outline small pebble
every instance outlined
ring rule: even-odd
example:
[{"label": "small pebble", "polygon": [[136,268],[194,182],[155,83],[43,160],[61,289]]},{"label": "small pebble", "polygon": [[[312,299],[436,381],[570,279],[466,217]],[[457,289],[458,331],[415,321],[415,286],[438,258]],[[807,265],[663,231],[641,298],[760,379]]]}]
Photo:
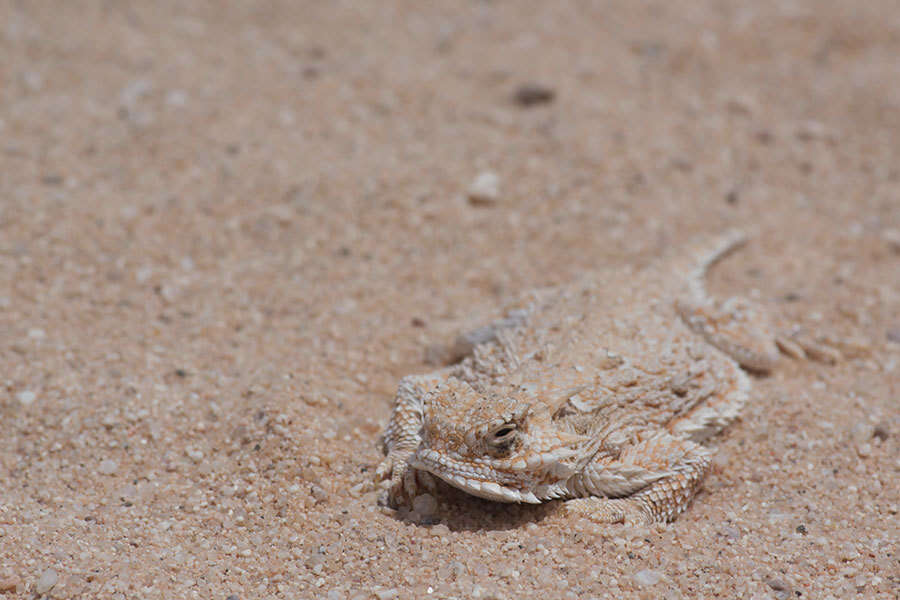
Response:
[{"label": "small pebble", "polygon": [[862,421],[855,424],[851,430],[851,435],[858,446],[859,445],[868,442],[874,435],[874,425],[865,421]]},{"label": "small pebble", "polygon": [[758,142],[762,144],[768,145],[772,142],[774,138],[773,134],[769,131],[765,129],[760,129],[755,133],[755,137]]},{"label": "small pebble", "polygon": [[552,102],[555,98],[556,93],[554,89],[548,87],[540,84],[532,83],[527,83],[518,87],[513,94],[513,99],[514,103],[522,107],[531,107]]},{"label": "small pebble", "polygon": [[188,97],[186,92],[182,90],[171,90],[166,95],[165,101],[167,105],[175,107],[182,107],[186,105],[188,101]]},{"label": "small pebble", "polygon": [[735,527],[729,525],[725,525],[720,528],[719,533],[728,539],[728,540],[735,541],[741,538],[740,530]]},{"label": "small pebble", "polygon": [[782,579],[775,577],[766,578],[766,584],[775,591],[775,597],[780,600],[784,600],[790,596],[791,588],[789,584]]},{"label": "small pebble", "polygon": [[848,543],[842,546],[840,550],[839,556],[842,561],[847,562],[851,562],[859,558],[860,558],[860,554],[852,544]]},{"label": "small pebble", "polygon": [[305,566],[316,574],[320,574],[323,569],[323,566],[326,560],[326,555],[319,550],[308,557],[305,562]]},{"label": "small pebble", "polygon": [[36,394],[34,392],[26,390],[17,393],[16,397],[19,402],[23,405],[27,406],[32,404],[36,398]]},{"label": "small pebble", "polygon": [[185,451],[186,455],[195,463],[198,463],[204,459],[204,453],[200,450],[189,447]]},{"label": "small pebble", "polygon": [[452,561],[449,566],[450,570],[455,578],[460,578],[466,573],[466,569],[464,564],[459,561]]},{"label": "small pebble", "polygon": [[500,194],[499,187],[499,178],[494,172],[481,172],[475,179],[468,189],[468,198],[471,205],[487,205],[492,204],[498,200]]},{"label": "small pebble", "polygon": [[0,593],[13,592],[17,591],[18,584],[17,579],[10,577],[6,578],[0,579]]},{"label": "small pebble", "polygon": [[422,494],[413,498],[413,512],[422,517],[430,517],[434,515],[437,510],[438,506],[437,502],[433,496],[429,494]]},{"label": "small pebble", "polygon": [[58,575],[56,571],[52,569],[46,569],[40,576],[35,586],[35,591],[37,595],[42,595],[50,591],[56,584],[58,580]]},{"label": "small pebble", "polygon": [[645,569],[634,574],[633,577],[635,581],[638,585],[645,586],[655,585],[657,583],[662,579],[662,574],[655,570]]},{"label": "small pebble", "polygon": [[675,156],[671,161],[671,166],[675,169],[684,172],[691,172],[694,167],[693,163],[687,158],[682,156]]},{"label": "small pebble", "polygon": [[894,327],[887,330],[886,335],[888,341],[898,344],[900,344],[900,327]]},{"label": "small pebble", "polygon": [[100,464],[98,468],[98,472],[104,475],[114,475],[118,468],[118,464],[116,461],[109,459],[104,459]]},{"label": "small pebble", "polygon": [[894,229],[890,229],[883,232],[882,235],[883,238],[894,252],[900,253],[900,230]]},{"label": "small pebble", "polygon": [[810,120],[799,124],[796,130],[797,137],[802,141],[810,141],[825,138],[828,132],[824,124],[818,121]]},{"label": "small pebble", "polygon": [[435,366],[452,364],[454,356],[453,347],[445,344],[434,343],[426,346],[423,359],[426,364]]},{"label": "small pebble", "polygon": [[323,488],[319,485],[313,484],[310,489],[310,492],[314,499],[319,502],[323,502],[327,500],[329,496],[328,492]]},{"label": "small pebble", "polygon": [[147,80],[143,79],[139,79],[129,82],[120,92],[119,97],[120,103],[124,106],[129,107],[133,105],[141,98],[146,95],[151,91],[152,87],[151,83]]},{"label": "small pebble", "polygon": [[22,81],[27,86],[30,91],[35,92],[39,91],[43,88],[44,78],[40,73],[33,71],[27,71],[22,74]]},{"label": "small pebble", "polygon": [[390,600],[398,597],[399,593],[395,588],[384,590],[379,590],[374,592],[376,597],[380,600]]}]

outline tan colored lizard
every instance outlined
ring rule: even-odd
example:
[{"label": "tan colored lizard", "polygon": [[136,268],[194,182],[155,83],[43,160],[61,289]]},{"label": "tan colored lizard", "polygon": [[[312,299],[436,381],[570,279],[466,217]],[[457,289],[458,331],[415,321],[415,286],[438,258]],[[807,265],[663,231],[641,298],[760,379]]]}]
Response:
[{"label": "tan colored lizard", "polygon": [[[390,504],[397,506],[417,494],[423,486],[433,487],[432,475],[471,494],[496,501],[537,503],[555,499],[568,499],[567,508],[602,522],[660,522],[672,520],[686,508],[709,468],[711,453],[702,443],[735,419],[748,396],[751,381],[741,367],[755,371],[769,371],[779,359],[779,349],[796,357],[805,356],[805,345],[787,336],[778,337],[763,311],[739,297],[720,302],[708,297],[703,280],[710,266],[746,241],[744,233],[733,231],[696,243],[642,270],[607,270],[584,278],[575,285],[531,294],[503,319],[460,338],[456,348],[470,351],[461,362],[430,374],[407,376],[401,381],[390,421],[381,437],[386,456],[375,476],[386,484]],[[821,356],[834,357],[827,349],[809,347]]]}]

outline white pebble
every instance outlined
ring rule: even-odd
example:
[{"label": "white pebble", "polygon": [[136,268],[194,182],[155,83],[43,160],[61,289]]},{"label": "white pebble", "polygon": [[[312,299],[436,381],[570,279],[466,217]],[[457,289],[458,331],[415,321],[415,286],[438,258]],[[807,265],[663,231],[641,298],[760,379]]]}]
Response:
[{"label": "white pebble", "polygon": [[186,92],[177,88],[176,90],[172,90],[167,93],[165,101],[167,105],[175,107],[182,107],[186,105],[188,101],[188,97]]},{"label": "white pebble", "polygon": [[116,461],[109,459],[104,459],[100,464],[98,468],[98,472],[104,475],[112,475],[116,472],[118,468],[118,464]]},{"label": "white pebble", "polygon": [[37,328],[33,328],[28,330],[28,337],[32,339],[38,340],[43,339],[47,336],[44,330]]},{"label": "white pebble", "polygon": [[204,457],[204,453],[200,450],[189,447],[185,451],[186,455],[195,463],[200,462]]},{"label": "white pebble", "polygon": [[138,283],[144,283],[149,279],[153,272],[152,268],[148,266],[138,269],[135,275],[136,279]]},{"label": "white pebble", "polygon": [[476,204],[490,204],[494,202],[499,198],[500,194],[499,186],[500,182],[499,178],[494,172],[482,172],[477,176],[468,189],[468,197],[471,203]]},{"label": "white pebble", "polygon": [[283,126],[290,126],[295,124],[296,120],[296,114],[292,110],[288,109],[283,109],[279,111],[278,116],[279,123]]},{"label": "white pebble", "polygon": [[394,598],[398,597],[399,594],[396,588],[390,588],[392,589],[374,591],[376,596],[380,600],[390,600]]},{"label": "white pebble", "polygon": [[42,76],[40,73],[33,71],[28,71],[22,74],[22,80],[31,92],[36,92],[42,89],[44,81]]},{"label": "white pebble", "polygon": [[659,572],[648,569],[644,569],[634,574],[633,577],[636,583],[642,586],[649,586],[657,583],[661,580],[662,576]]},{"label": "white pebble", "polygon": [[138,208],[133,205],[127,205],[120,208],[119,213],[122,219],[130,221],[137,217],[138,213]]},{"label": "white pebble", "polygon": [[883,238],[894,251],[900,252],[900,230],[896,229],[888,229],[882,233]]},{"label": "white pebble", "polygon": [[839,556],[842,561],[847,562],[851,562],[859,558],[860,554],[852,544],[848,543],[841,547]]},{"label": "white pebble", "polygon": [[36,584],[35,589],[36,594],[42,595],[50,591],[55,586],[58,581],[58,575],[56,571],[52,569],[45,569],[40,576]]},{"label": "white pebble", "polygon": [[327,500],[329,496],[328,492],[320,486],[312,483],[310,490],[311,494],[316,500],[321,502]]},{"label": "white pebble", "polygon": [[26,390],[24,391],[18,392],[16,396],[18,401],[23,405],[27,406],[32,404],[36,398],[35,392]]},{"label": "white pebble", "polygon": [[869,441],[874,435],[875,426],[867,421],[861,421],[856,423],[855,423],[851,430],[851,435],[856,443],[859,444]]},{"label": "white pebble", "polygon": [[127,84],[120,92],[119,98],[122,105],[129,107],[133,105],[142,97],[146,95],[151,91],[152,87],[151,83],[147,80],[143,79],[137,79]]}]

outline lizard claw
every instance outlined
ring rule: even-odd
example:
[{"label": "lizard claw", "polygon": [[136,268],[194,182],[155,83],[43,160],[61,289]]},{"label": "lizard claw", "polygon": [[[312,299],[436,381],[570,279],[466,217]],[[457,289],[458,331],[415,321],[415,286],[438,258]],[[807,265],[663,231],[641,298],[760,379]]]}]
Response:
[{"label": "lizard claw", "polygon": [[807,358],[812,360],[829,364],[836,364],[843,359],[841,351],[833,344],[817,340],[799,330],[783,333],[776,338],[776,343],[781,351],[791,357],[801,359]]},{"label": "lizard claw", "polygon": [[422,489],[433,491],[435,487],[434,480],[428,473],[411,468],[408,463],[408,458],[412,455],[413,451],[392,450],[376,469],[375,474],[376,484],[387,491],[387,504],[395,508],[402,505],[410,504],[413,498],[421,493]]}]

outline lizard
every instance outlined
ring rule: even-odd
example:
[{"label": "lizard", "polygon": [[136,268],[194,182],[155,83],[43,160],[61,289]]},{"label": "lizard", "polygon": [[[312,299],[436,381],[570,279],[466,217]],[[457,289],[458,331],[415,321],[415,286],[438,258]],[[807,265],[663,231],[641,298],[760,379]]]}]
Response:
[{"label": "lizard", "polygon": [[395,507],[434,485],[433,476],[474,496],[501,502],[532,503],[565,499],[565,509],[603,523],[651,523],[673,521],[689,504],[710,467],[712,452],[704,443],[738,417],[752,387],[748,373],[766,373],[775,367],[782,353],[795,357],[838,359],[837,352],[776,328],[774,320],[756,304],[738,296],[719,301],[707,294],[705,278],[712,265],[747,242],[748,236],[737,229],[696,240],[685,248],[667,251],[661,259],[641,269],[605,269],[584,276],[571,285],[529,293],[504,317],[459,337],[453,351],[464,358],[432,373],[405,376],[400,382],[390,418],[380,440],[385,457],[374,476],[387,491],[387,503]]}]

